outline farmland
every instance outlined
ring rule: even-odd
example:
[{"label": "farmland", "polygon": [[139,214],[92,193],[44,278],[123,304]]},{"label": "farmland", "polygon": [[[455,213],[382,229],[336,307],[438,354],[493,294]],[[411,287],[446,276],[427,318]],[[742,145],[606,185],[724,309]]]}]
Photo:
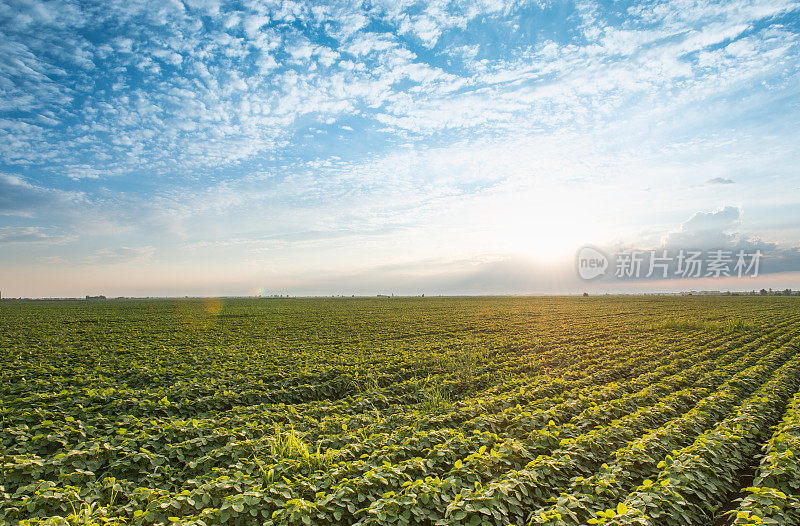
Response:
[{"label": "farmland", "polygon": [[795,298],[727,297],[509,297],[505,298],[227,299],[69,301],[3,301],[0,321],[0,427],[2,474],[0,481],[0,524],[325,524],[345,525],[528,524],[687,525],[800,523],[800,305]]}]

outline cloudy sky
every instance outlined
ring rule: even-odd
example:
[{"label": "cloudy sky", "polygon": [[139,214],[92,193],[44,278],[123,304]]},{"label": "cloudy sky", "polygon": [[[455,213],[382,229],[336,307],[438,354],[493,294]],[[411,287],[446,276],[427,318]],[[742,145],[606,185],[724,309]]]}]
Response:
[{"label": "cloudy sky", "polygon": [[[0,289],[5,296],[272,294],[479,293],[573,292],[583,290],[800,287],[800,91],[800,2],[784,0],[609,2],[423,1],[293,2],[0,0]],[[638,249],[757,249],[765,253],[759,278],[582,283],[575,270],[576,250],[587,243],[609,252]]]}]

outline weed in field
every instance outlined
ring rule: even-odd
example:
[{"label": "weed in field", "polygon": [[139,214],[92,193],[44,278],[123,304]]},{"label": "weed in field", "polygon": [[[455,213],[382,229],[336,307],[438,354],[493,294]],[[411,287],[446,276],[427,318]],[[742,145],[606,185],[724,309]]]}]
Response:
[{"label": "weed in field", "polygon": [[451,399],[449,393],[430,376],[421,382],[422,386],[422,401],[417,408],[423,413],[432,413],[445,407],[451,404]]},{"label": "weed in field", "polygon": [[275,422],[274,427],[274,438],[270,445],[270,451],[273,457],[281,459],[291,459],[299,461],[314,469],[323,469],[332,462],[332,451],[328,450],[323,453],[318,445],[316,451],[310,450],[301,437],[292,427],[285,429],[279,424]]}]

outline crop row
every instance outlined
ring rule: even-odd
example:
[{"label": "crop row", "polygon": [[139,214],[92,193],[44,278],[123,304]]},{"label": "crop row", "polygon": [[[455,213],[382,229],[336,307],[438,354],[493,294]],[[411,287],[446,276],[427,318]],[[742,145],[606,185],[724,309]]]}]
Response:
[{"label": "crop row", "polygon": [[[521,524],[528,518],[529,512],[545,505],[550,498],[556,496],[568,486],[572,477],[589,476],[602,466],[616,450],[622,448],[630,441],[635,440],[648,430],[660,426],[674,419],[680,419],[696,404],[707,397],[734,403],[769,377],[776,368],[796,352],[792,346],[784,345],[771,350],[767,356],[753,356],[758,363],[747,370],[742,367],[749,362],[735,363],[731,366],[714,369],[694,388],[685,393],[671,405],[667,399],[663,401],[651,411],[643,409],[608,426],[590,431],[551,455],[543,457],[531,463],[523,470],[509,473],[503,480],[494,481],[488,488],[465,495],[459,502],[448,509],[449,515],[454,515],[457,510],[464,512],[466,517],[476,516],[484,508],[492,509],[497,508],[509,523]],[[509,496],[521,503],[515,507],[507,506]],[[460,513],[457,518],[463,520]]]},{"label": "crop row", "polygon": [[[673,451],[689,445],[698,434],[711,427],[740,399],[743,386],[750,390],[765,377],[757,372],[759,365],[740,373],[739,378],[728,383],[730,388],[717,391],[701,401],[691,411],[659,428],[645,434],[617,451],[598,472],[588,477],[577,477],[570,485],[568,489],[557,498],[555,503],[534,513],[533,521],[537,523],[559,522],[569,524],[582,524],[612,506],[627,495],[630,490],[658,472],[658,465]],[[778,350],[793,353],[799,338]]]},{"label": "crop row", "polygon": [[739,475],[747,466],[760,444],[765,431],[780,418],[786,404],[800,383],[800,356],[796,356],[779,369],[771,380],[766,383],[731,415],[711,429],[701,434],[691,445],[676,451],[665,458],[663,468],[655,480],[647,479],[615,507],[603,517],[594,520],[601,524],[606,518],[609,525],[635,524],[640,525],[681,525],[706,524],[712,520],[727,496],[738,490]]},{"label": "crop row", "polygon": [[771,438],[764,446],[764,454],[757,471],[752,487],[744,488],[750,494],[742,499],[737,509],[733,511],[735,524],[793,524],[800,523],[800,462],[797,457],[800,452],[800,393],[796,393],[787,408],[782,421],[776,428]]},{"label": "crop row", "polygon": [[[334,485],[317,502],[296,496],[297,487],[320,492],[335,478],[336,465],[322,470],[316,481],[302,478],[291,483],[278,479],[265,487],[250,486],[246,477],[236,481],[245,491],[224,498],[217,511],[203,507],[213,520],[234,520],[255,509],[278,521],[290,521],[293,515],[296,519],[322,514],[321,521],[330,522],[352,523],[354,516],[359,516],[371,501],[377,497],[379,502],[392,499],[391,488],[402,488],[404,484],[411,482],[403,491],[406,496],[416,489],[412,482],[425,482],[425,472],[436,465],[447,465],[450,471],[438,480],[446,481],[441,485],[435,485],[436,476],[426,484],[432,485],[430,505],[426,510],[435,513],[442,502],[441,498],[457,492],[462,482],[474,484],[479,469],[473,469],[473,464],[494,463],[494,470],[487,473],[489,477],[509,470],[508,458],[527,454],[526,449],[515,444],[502,443],[494,436],[480,433],[478,442],[468,441],[468,448],[434,449],[428,459],[416,458],[403,465],[384,464],[369,471],[360,490],[356,480],[345,478],[338,491]],[[166,512],[178,517],[185,513],[187,501],[200,502],[203,506],[214,505],[217,501],[219,481],[211,480],[185,495],[152,503],[157,510],[166,503]],[[720,380],[728,373],[725,369],[714,369],[719,365],[715,360],[705,361],[706,355],[701,355],[695,372],[688,368],[683,374],[696,374],[701,371]],[[539,436],[540,440],[548,440],[550,444],[556,445],[561,442],[554,422]],[[657,402],[665,393],[662,388],[647,388],[650,403]],[[740,355],[734,346],[733,368],[742,368],[749,362],[734,360]],[[622,415],[634,405],[624,405],[618,408],[618,414]],[[757,360],[761,354],[756,353],[748,358],[750,362]],[[705,377],[703,384],[714,386],[714,382]],[[459,485],[448,486],[450,480],[457,478]],[[770,350],[770,346],[764,346],[761,350],[764,355]],[[246,498],[250,504],[240,502]],[[367,511],[364,517],[372,516]],[[685,406],[686,400],[679,400]],[[223,481],[223,489],[228,489]],[[338,508],[336,502],[343,503]],[[669,364],[663,367],[669,370]],[[428,465],[433,460],[434,466]],[[573,429],[581,428],[573,425]]]},{"label": "crop row", "polygon": [[666,459],[739,410],[743,401],[792,359],[800,323],[794,306],[778,300],[607,298],[547,298],[374,300],[206,300],[130,302],[4,302],[0,326],[0,467],[0,523],[58,524],[82,521],[111,524],[378,524],[516,524],[556,517],[562,505],[573,513],[564,521],[612,520],[605,515],[667,466]]}]

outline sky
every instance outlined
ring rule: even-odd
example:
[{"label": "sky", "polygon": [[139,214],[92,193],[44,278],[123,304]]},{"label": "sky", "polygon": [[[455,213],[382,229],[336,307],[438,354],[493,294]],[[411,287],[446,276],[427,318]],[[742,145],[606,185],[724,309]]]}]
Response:
[{"label": "sky", "polygon": [[[781,0],[603,2],[429,1],[290,2],[0,0],[0,290],[5,297],[297,294],[461,294],[621,292],[800,287],[800,2]],[[576,253],[587,244],[609,255],[638,250],[746,250],[763,254],[758,277],[687,277],[581,280],[576,270]]]}]

